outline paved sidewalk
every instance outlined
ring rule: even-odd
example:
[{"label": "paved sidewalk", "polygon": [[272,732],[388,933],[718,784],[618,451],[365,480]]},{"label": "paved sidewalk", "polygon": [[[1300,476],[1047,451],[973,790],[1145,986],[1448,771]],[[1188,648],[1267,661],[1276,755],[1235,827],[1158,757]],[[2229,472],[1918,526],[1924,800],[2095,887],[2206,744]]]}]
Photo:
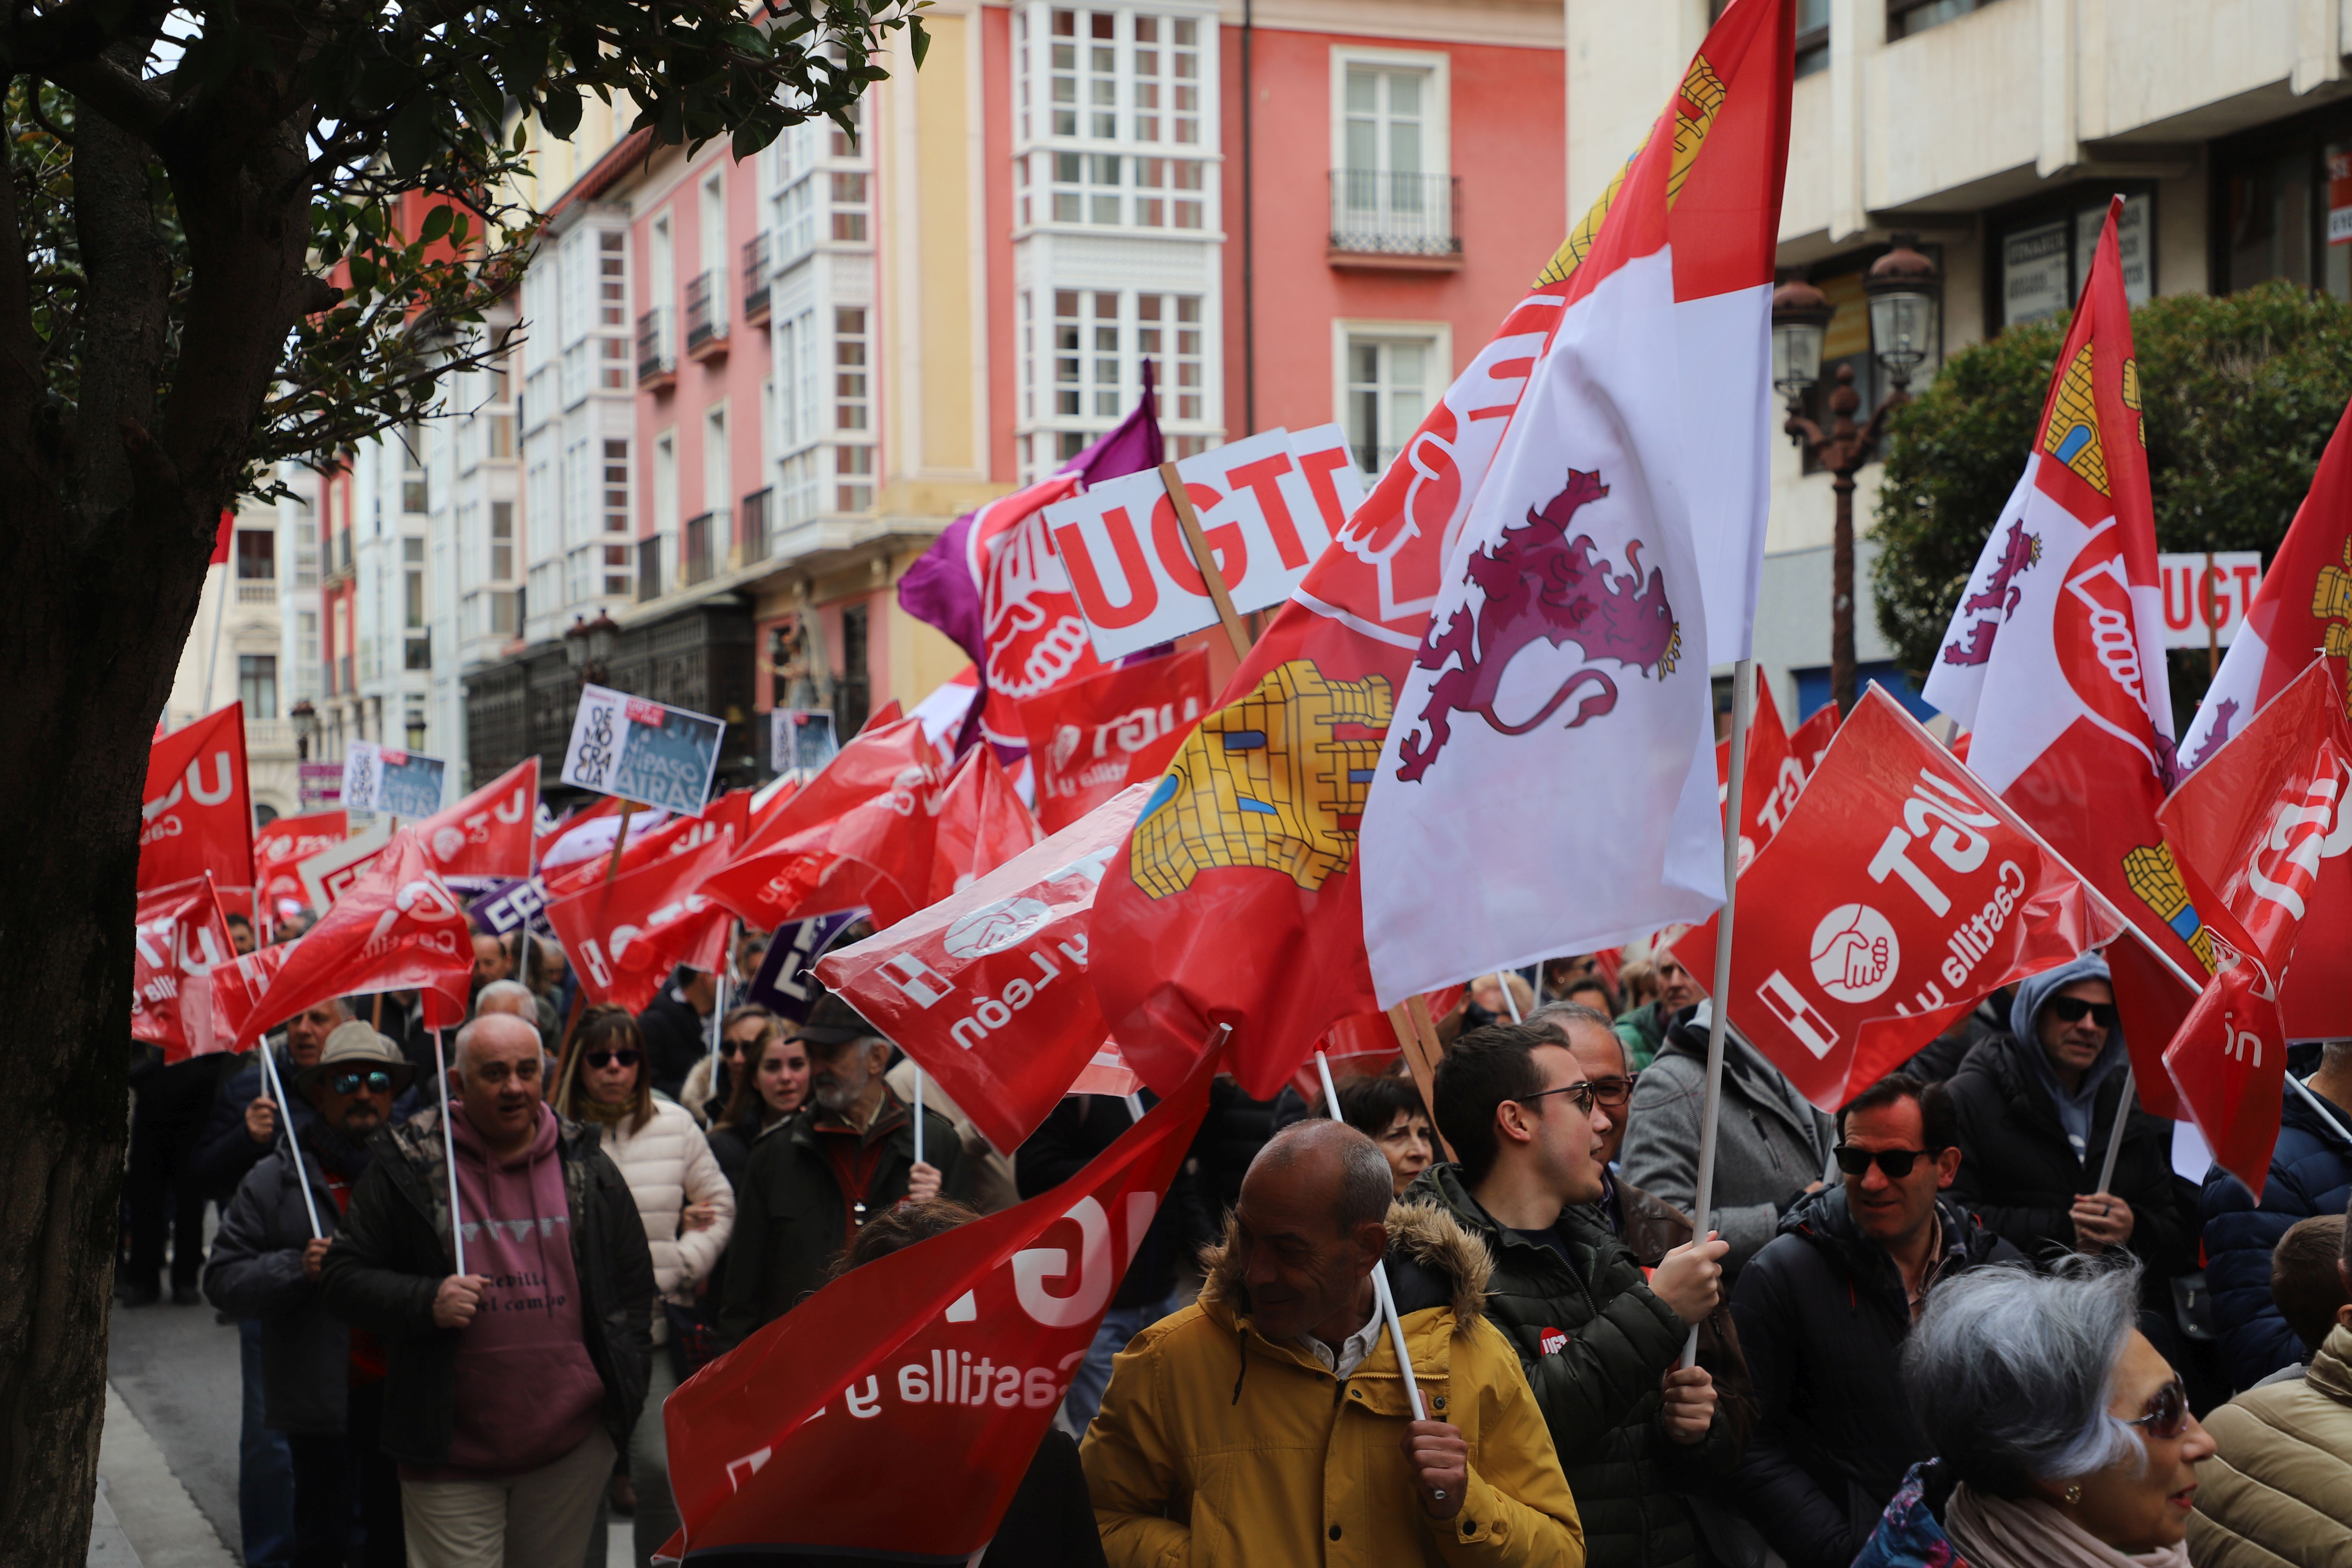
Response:
[{"label": "paved sidewalk", "polygon": [[99,1458],[100,1486],[89,1564],[111,1568],[237,1568],[236,1560],[171,1468],[152,1435],[110,1383],[106,1395],[106,1415]]}]

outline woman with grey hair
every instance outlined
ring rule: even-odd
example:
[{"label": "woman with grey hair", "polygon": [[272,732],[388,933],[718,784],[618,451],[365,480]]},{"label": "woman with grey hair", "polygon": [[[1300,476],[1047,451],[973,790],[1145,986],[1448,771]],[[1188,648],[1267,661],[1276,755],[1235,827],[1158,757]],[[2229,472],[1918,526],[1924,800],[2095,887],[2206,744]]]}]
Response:
[{"label": "woman with grey hair", "polygon": [[2180,1378],[2136,1326],[2139,1268],[2081,1260],[2042,1276],[2011,1266],[1976,1269],[1937,1285],[1904,1351],[1903,1380],[1937,1458],[1914,1467],[1853,1568],[2188,1568],[2184,1537],[2196,1490],[2194,1468],[2215,1446],[2191,1413]]}]

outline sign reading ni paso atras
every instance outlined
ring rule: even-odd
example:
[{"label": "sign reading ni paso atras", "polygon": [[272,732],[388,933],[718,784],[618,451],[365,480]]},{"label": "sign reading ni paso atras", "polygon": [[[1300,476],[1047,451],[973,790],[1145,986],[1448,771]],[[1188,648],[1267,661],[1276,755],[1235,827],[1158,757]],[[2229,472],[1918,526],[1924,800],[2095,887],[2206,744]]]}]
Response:
[{"label": "sign reading ni paso atras", "polygon": [[698,816],[708,805],[724,727],[723,721],[593,685],[584,686],[560,777],[563,783],[683,815]]}]

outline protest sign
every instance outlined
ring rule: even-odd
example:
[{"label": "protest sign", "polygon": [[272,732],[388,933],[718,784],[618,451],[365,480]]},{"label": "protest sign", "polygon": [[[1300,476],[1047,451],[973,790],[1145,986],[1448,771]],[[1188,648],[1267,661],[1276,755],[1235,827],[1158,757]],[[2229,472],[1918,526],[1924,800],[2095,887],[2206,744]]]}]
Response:
[{"label": "protest sign", "polygon": [[298,762],[298,805],[302,812],[310,813],[340,805],[343,766],[337,762]]},{"label": "protest sign", "polygon": [[2167,649],[2231,647],[2262,585],[2263,565],[2259,550],[2205,552],[2161,552],[2156,557],[2162,593],[2162,643]]},{"label": "protest sign", "polygon": [[446,761],[365,741],[348,742],[339,802],[346,811],[375,812],[401,819],[430,816],[442,809],[446,773]]},{"label": "protest sign", "polygon": [[776,709],[771,714],[771,767],[778,773],[821,770],[839,750],[833,713],[827,710]]},{"label": "protest sign", "polygon": [[759,972],[744,996],[746,1003],[764,1006],[782,1019],[804,1025],[825,987],[804,972],[822,955],[843,929],[868,913],[861,909],[840,911],[787,924],[774,931]]},{"label": "protest sign", "polygon": [[561,775],[562,783],[686,815],[699,815],[709,800],[725,724],[720,720],[588,684],[583,688]]},{"label": "protest sign", "polygon": [[502,937],[528,925],[542,931],[551,931],[544,914],[549,891],[540,876],[534,875],[529,878],[507,881],[473,899],[466,906],[467,914],[480,930]]},{"label": "protest sign", "polygon": [[[1181,460],[1177,465],[1236,611],[1246,613],[1283,603],[1360,501],[1360,490],[1342,431],[1334,424],[1294,434],[1279,426]],[[1089,631],[1097,658],[1107,662],[1215,624],[1219,617],[1158,470],[1118,478],[1046,508],[1043,518]]]}]

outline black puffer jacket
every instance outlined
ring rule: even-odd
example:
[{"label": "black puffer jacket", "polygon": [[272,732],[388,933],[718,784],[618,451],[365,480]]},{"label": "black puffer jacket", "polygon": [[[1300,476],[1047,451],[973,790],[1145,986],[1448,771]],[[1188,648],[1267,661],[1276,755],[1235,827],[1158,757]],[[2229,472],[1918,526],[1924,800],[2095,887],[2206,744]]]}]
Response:
[{"label": "black puffer jacket", "polygon": [[[266,1426],[275,1430],[315,1436],[337,1436],[346,1430],[351,1331],[323,1308],[320,1285],[304,1278],[303,1258],[314,1212],[323,1235],[335,1237],[340,1215],[326,1180],[318,1168],[318,1145],[341,1139],[313,1120],[302,1152],[300,1179],[310,1186],[312,1202],[306,1207],[291,1151],[280,1143],[247,1173],[223,1213],[202,1279],[206,1300],[229,1317],[260,1322],[260,1362]],[[362,1151],[339,1148],[338,1174],[368,1163]]]},{"label": "black puffer jacket", "polygon": [[[1863,1547],[1912,1463],[1933,1456],[1903,1392],[1897,1361],[1912,1323],[1900,1274],[1887,1254],[1859,1233],[1840,1186],[1809,1197],[1785,1216],[1779,1235],[1743,1269],[1734,1292],[1733,1313],[1763,1414],[1729,1491],[1791,1568],[1845,1568]],[[1944,1246],[1943,1276],[1988,1262],[2021,1260],[2017,1250],[1948,1200],[1938,1200]]]},{"label": "black puffer jacket", "polygon": [[1458,1166],[1439,1163],[1415,1178],[1403,1201],[1438,1206],[1485,1244],[1496,1263],[1487,1285],[1486,1313],[1513,1342],[1543,1415],[1582,1520],[1591,1568],[1643,1568],[1699,1563],[1691,1519],[1674,1490],[1696,1487],[1731,1467],[1738,1447],[1720,1410],[1706,1441],[1687,1446],[1673,1442],[1661,1423],[1661,1380],[1680,1356],[1688,1328],[1647,1286],[1641,1267],[1595,1209],[1574,1206],[1563,1212],[1556,1229],[1574,1258],[1573,1269],[1553,1250],[1500,1226],[1462,1184]]},{"label": "black puffer jacket", "polygon": [[[431,1307],[441,1280],[456,1269],[450,1226],[448,1173],[438,1107],[374,1134],[371,1159],[322,1266],[320,1286],[325,1308],[342,1321],[377,1334],[390,1363],[380,1445],[386,1455],[404,1463],[433,1467],[446,1463],[455,1427],[457,1331],[436,1328]],[[655,1277],[644,1224],[626,1180],[601,1149],[597,1130],[563,1121],[557,1144],[565,1185],[585,1348],[604,1384],[603,1421],[617,1449],[623,1449],[646,1397],[649,1371]]]},{"label": "black puffer jacket", "polygon": [[[2022,1053],[2041,1048],[2005,1032],[1987,1037],[1973,1049],[1948,1087],[1958,1118],[1963,1163],[1949,1196],[2039,1265],[2074,1249],[2076,1239],[2069,1211],[2074,1196],[2094,1192],[2126,1075],[2112,1071],[2096,1091],[2086,1157],[2077,1158],[2040,1079],[2031,1071]],[[2134,1230],[2126,1249],[2146,1265],[2142,1305],[2170,1316],[2169,1279],[2197,1268],[2198,1190],[2172,1171],[2172,1123],[2139,1109],[2134,1102],[2111,1186],[2133,1208]]]}]

